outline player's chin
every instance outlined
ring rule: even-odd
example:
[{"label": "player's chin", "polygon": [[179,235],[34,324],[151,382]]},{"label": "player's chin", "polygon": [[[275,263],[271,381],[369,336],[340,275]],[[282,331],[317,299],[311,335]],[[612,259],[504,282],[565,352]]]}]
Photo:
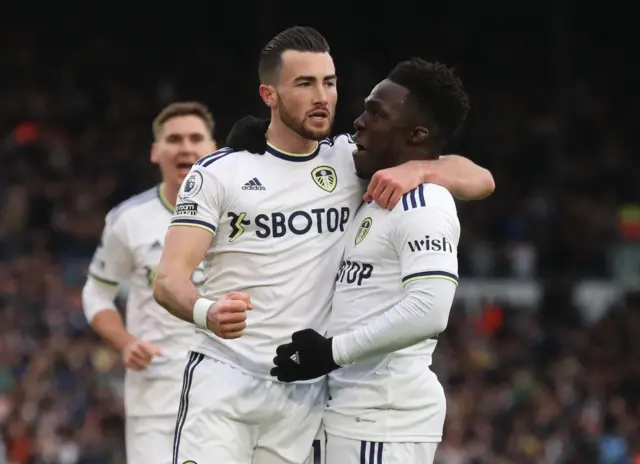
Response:
[{"label": "player's chin", "polygon": [[329,118],[324,118],[317,120],[313,118],[308,118],[305,124],[305,131],[309,134],[311,139],[319,141],[324,139],[330,136],[331,132],[331,123]]},{"label": "player's chin", "polygon": [[361,165],[367,165],[372,164],[372,160],[370,155],[368,151],[360,146],[357,146],[357,149],[352,153],[356,166]]},{"label": "player's chin", "polygon": [[353,157],[356,170],[356,174],[359,178],[369,180],[377,170],[373,165],[370,158],[367,154],[366,150],[357,150],[353,152]]}]

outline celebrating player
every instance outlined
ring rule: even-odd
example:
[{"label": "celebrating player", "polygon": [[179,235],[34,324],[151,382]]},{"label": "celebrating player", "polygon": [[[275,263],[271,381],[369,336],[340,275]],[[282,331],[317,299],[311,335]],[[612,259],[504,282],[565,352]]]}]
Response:
[{"label": "celebrating player", "polygon": [[[327,464],[358,464],[362,462],[401,462],[407,464],[433,464],[437,443],[441,441],[446,409],[443,387],[429,367],[437,342],[435,337],[446,328],[458,278],[457,249],[460,231],[455,203],[449,191],[436,184],[423,184],[405,195],[391,212],[374,203],[363,204],[349,228],[345,252],[334,295],[328,339],[311,329],[293,333],[292,342],[278,348],[272,373],[281,381],[309,380],[329,373],[330,402],[324,417],[324,428],[327,433]],[[376,171],[415,159],[437,159],[444,145],[454,137],[464,122],[469,106],[462,84],[446,66],[416,59],[398,64],[387,78],[376,86],[366,100],[365,110],[355,123],[357,131],[354,138],[359,147],[354,156],[358,176],[369,179]]]},{"label": "celebrating player", "polygon": [[[214,123],[209,111],[204,105],[194,102],[169,104],[153,122],[154,141],[151,152],[151,161],[160,167],[163,181],[159,186],[135,196],[112,209],[107,218],[101,241],[90,266],[89,277],[83,289],[83,305],[86,316],[97,333],[122,353],[122,358],[127,369],[125,383],[126,443],[128,463],[171,463],[173,436],[180,395],[182,376],[190,340],[193,336],[193,326],[170,315],[154,301],[152,294],[154,278],[162,250],[166,230],[173,213],[180,185],[194,163],[203,155],[216,149],[212,135]],[[118,284],[129,279],[131,286],[127,303],[126,326],[115,308],[114,300]],[[201,269],[194,272],[194,282],[199,284],[203,277]]]},{"label": "celebrating player", "polygon": [[[187,365],[174,447],[174,463],[193,462],[296,464],[305,462],[320,425],[327,396],[325,379],[289,384],[277,382],[269,375],[275,348],[289,339],[291,333],[306,327],[325,332],[336,276],[343,252],[343,237],[365,192],[356,174],[351,154],[356,147],[347,135],[325,140],[331,130],[337,98],[335,69],[326,40],[313,28],[293,27],[277,35],[262,50],[259,67],[261,97],[272,113],[267,133],[268,145],[263,156],[227,148],[201,159],[193,168],[179,194],[179,201],[166,238],[155,286],[155,299],[175,315],[197,326],[196,342]],[[443,179],[453,179],[467,197],[487,196],[492,187],[491,181],[482,184],[477,178],[486,179],[486,172],[464,158],[461,162],[417,161],[389,169],[379,179],[375,198],[408,192],[427,179],[426,172],[439,171]],[[188,278],[193,269],[204,257],[206,274],[202,297]],[[313,463],[320,462],[320,442],[314,443]],[[461,175],[470,182],[458,182]]]}]

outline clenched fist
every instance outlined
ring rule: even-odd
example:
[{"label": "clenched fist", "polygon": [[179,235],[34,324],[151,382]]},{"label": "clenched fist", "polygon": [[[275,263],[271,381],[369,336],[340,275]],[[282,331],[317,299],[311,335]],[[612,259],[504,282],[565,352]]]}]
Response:
[{"label": "clenched fist", "polygon": [[135,340],[128,344],[122,351],[122,358],[123,362],[126,367],[137,371],[145,369],[150,363],[154,356],[162,355],[161,350],[154,344],[150,342],[139,340]]},{"label": "clenched fist", "polygon": [[246,322],[247,316],[246,311],[252,309],[252,307],[249,295],[239,292],[230,292],[210,307],[207,313],[207,327],[214,333],[221,338],[226,339],[233,339],[241,337],[246,326]]}]

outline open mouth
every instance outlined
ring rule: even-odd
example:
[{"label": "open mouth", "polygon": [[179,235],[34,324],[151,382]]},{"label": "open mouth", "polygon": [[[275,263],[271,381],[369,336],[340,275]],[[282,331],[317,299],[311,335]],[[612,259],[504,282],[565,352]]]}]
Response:
[{"label": "open mouth", "polygon": [[323,110],[318,110],[309,114],[309,118],[313,120],[320,121],[321,121],[328,118],[329,117],[329,113],[327,111]]},{"label": "open mouth", "polygon": [[186,176],[189,172],[191,169],[193,165],[193,163],[185,162],[180,162],[182,163],[177,163],[176,167],[181,176]]}]

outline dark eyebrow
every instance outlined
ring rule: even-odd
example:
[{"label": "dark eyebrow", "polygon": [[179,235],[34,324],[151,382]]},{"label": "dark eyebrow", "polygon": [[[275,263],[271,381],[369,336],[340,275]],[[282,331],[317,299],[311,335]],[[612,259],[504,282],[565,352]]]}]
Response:
[{"label": "dark eyebrow", "polygon": [[369,99],[365,99],[365,108],[375,110],[380,113],[384,115],[388,115],[389,114],[382,103],[378,100],[377,99],[373,99],[367,98]]},{"label": "dark eyebrow", "polygon": [[[304,82],[315,81],[317,77],[313,76],[309,76],[301,75],[303,76],[299,76],[294,79],[294,82]],[[334,74],[326,76],[323,79],[324,81],[337,79],[337,76]]]},{"label": "dark eyebrow", "polygon": [[174,138],[180,138],[184,136],[188,137],[192,137],[196,136],[205,137],[203,136],[205,135],[200,132],[191,132],[184,134],[176,132],[172,132],[165,135],[166,140],[167,139]]}]

